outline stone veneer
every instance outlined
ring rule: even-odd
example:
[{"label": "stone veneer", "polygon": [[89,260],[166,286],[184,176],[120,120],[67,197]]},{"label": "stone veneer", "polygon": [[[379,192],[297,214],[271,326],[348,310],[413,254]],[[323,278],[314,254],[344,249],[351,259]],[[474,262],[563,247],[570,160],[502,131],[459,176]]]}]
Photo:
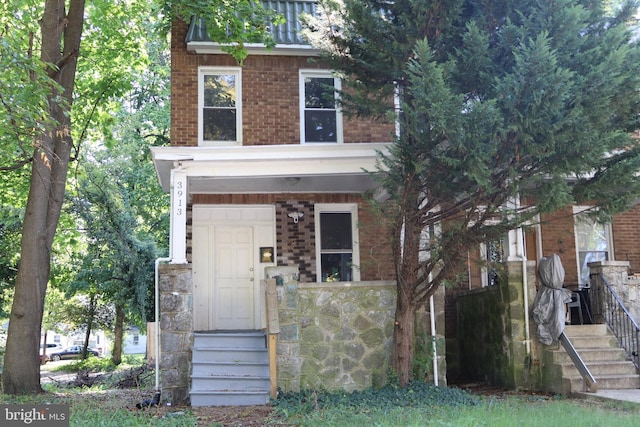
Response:
[{"label": "stone veneer", "polygon": [[[267,267],[266,277],[276,279],[280,328],[277,344],[277,365],[278,387],[285,391],[298,391],[302,389],[355,390],[384,385],[391,367],[391,360],[396,294],[395,282],[389,281],[319,283],[300,283],[297,267]],[[190,371],[193,336],[192,309],[193,305],[191,264],[164,264],[160,266],[160,365],[163,400],[175,404],[189,403]],[[437,297],[436,308],[438,312],[438,337],[442,340],[444,327],[441,298]],[[417,330],[429,332],[428,311],[417,315]],[[446,369],[444,356],[440,356],[440,384],[446,384]]]},{"label": "stone veneer", "polygon": [[[632,317],[637,323],[640,322],[640,278],[637,274],[629,276],[630,263],[627,261],[599,261],[588,264],[591,275],[601,274],[607,282],[614,290]],[[592,307],[592,314],[596,317],[595,322],[603,322],[603,319],[594,312],[596,308]],[[596,298],[596,289],[590,288],[590,298]]]},{"label": "stone veneer", "polygon": [[535,326],[530,315],[528,325],[525,307],[528,303],[528,310],[533,304],[536,292],[535,281],[535,262],[527,261],[527,277],[526,296],[523,284],[523,266],[521,262],[505,262],[506,275],[502,276],[497,285],[462,292],[456,295],[458,338],[458,346],[457,350],[462,376],[468,380],[486,381],[491,384],[516,389],[535,389],[540,385],[539,358],[540,351],[535,339]]},{"label": "stone veneer", "polygon": [[298,269],[294,267],[267,267],[267,278],[276,278],[280,321],[280,332],[277,345],[278,387],[286,391],[298,391],[302,389],[319,389],[351,391],[384,384],[390,368],[395,304],[395,283],[390,281],[376,282],[299,283]]},{"label": "stone veneer", "polygon": [[[391,359],[396,299],[396,287],[394,281],[315,283],[300,283],[297,267],[267,267],[266,277],[276,279],[280,322],[277,350],[278,387],[286,391],[298,391],[302,389],[319,389],[352,391],[386,384],[391,367]],[[429,315],[427,310],[417,314],[417,331],[430,332]],[[443,294],[437,296],[436,310],[440,313],[438,335],[443,342]],[[440,385],[446,384],[446,369],[443,350],[439,358]]]},{"label": "stone veneer", "polygon": [[190,368],[193,339],[193,320],[192,316],[193,308],[191,264],[164,264],[159,266],[160,316],[160,364],[162,391],[162,400],[176,404],[189,403],[190,375]]}]

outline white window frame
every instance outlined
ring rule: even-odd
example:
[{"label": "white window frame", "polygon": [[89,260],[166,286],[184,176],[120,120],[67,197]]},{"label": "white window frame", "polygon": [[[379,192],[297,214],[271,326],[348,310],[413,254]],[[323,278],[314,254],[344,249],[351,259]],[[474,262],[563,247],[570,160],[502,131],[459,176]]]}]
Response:
[{"label": "white window frame", "polygon": [[327,145],[334,144],[343,144],[343,125],[342,112],[338,102],[338,93],[335,94],[336,102],[335,108],[336,118],[336,142],[306,142],[305,125],[305,78],[334,78],[334,86],[337,91],[342,90],[341,80],[328,70],[306,69],[301,69],[299,72],[299,97],[300,101],[299,105],[300,115],[300,136],[301,144]]},{"label": "white window frame", "polygon": [[316,278],[318,283],[322,283],[321,248],[321,236],[320,219],[321,213],[350,213],[352,222],[352,281],[356,282],[360,280],[360,261],[359,252],[358,217],[357,218],[358,209],[357,204],[344,203],[346,204],[315,204],[314,211],[315,228],[316,264]]},{"label": "white window frame", "polygon": [[[589,286],[589,283],[582,283],[582,267],[580,264],[580,251],[578,239],[578,232],[577,228],[578,224],[578,217],[586,211],[592,209],[592,206],[573,206],[574,222],[575,249],[576,257],[576,264],[579,287]],[[608,261],[615,261],[614,255],[613,238],[611,223],[604,223],[606,224],[599,223],[603,225],[606,236],[605,236],[607,247],[606,249]]]},{"label": "white window frame", "polygon": [[[198,146],[219,146],[242,145],[242,75],[240,67],[198,67]],[[204,94],[204,77],[208,75],[234,75],[236,79],[235,83],[236,95],[236,141],[224,141],[204,140],[203,130]]]}]

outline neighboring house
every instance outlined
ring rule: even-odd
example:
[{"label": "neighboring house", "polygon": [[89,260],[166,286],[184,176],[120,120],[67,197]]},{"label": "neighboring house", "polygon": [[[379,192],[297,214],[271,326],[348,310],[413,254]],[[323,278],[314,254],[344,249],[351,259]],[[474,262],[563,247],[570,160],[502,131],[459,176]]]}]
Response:
[{"label": "neighboring house", "polygon": [[125,333],[123,339],[123,354],[146,354],[147,340],[146,334],[141,333],[140,329],[136,327],[130,327]]},{"label": "neighboring house", "polygon": [[[206,35],[198,20],[174,23],[172,31],[171,110],[171,147],[152,147],[152,156],[162,188],[171,194],[170,257],[159,268],[159,367],[164,400],[209,405],[266,403],[270,379],[285,391],[311,387],[350,390],[383,384],[389,369],[395,305],[394,273],[383,219],[373,212],[362,194],[376,190],[376,182],[368,171],[375,171],[378,151],[384,151],[393,138],[394,124],[344,117],[333,98],[322,91],[325,86],[342,87],[343,83],[318,61],[309,61],[318,54],[299,37],[298,14],[314,12],[315,1],[276,0],[264,3],[285,13],[288,23],[272,31],[278,45],[271,50],[252,45],[242,67]],[[507,266],[513,310],[514,323],[530,324],[526,317],[535,296],[536,261],[542,256],[559,253],[567,273],[567,283],[585,285],[584,265],[591,260],[629,260],[633,269],[640,270],[640,250],[636,244],[638,208],[617,217],[611,226],[578,221],[581,206],[545,218],[538,224],[510,232],[504,239],[484,244],[470,252],[466,280],[457,285],[467,290],[496,287],[504,275],[488,261]],[[264,284],[267,279],[277,280],[279,331],[275,359],[260,355],[244,360],[251,344],[223,343],[218,346],[233,353],[225,359],[213,343],[216,339],[256,338],[257,346],[265,350],[264,331],[267,327]],[[513,363],[536,366],[531,354],[534,337],[522,327],[510,327],[495,315],[501,329],[513,334],[501,342],[523,343],[505,351],[518,352],[526,346],[528,354],[506,357]],[[436,297],[433,311],[416,320],[429,333],[443,339],[445,334],[444,289]],[[458,346],[449,344],[451,325],[455,331],[455,302],[447,303],[447,358]],[[439,367],[435,375],[446,385],[448,360],[438,353]],[[521,388],[539,385],[514,381]],[[240,386],[246,378],[255,382]]]},{"label": "neighboring house", "polygon": [[[63,348],[75,345],[84,345],[85,335],[81,332],[71,332],[61,333],[49,330],[46,339],[48,344],[56,344]],[[90,335],[88,346],[98,351],[101,355],[105,355],[110,349],[110,345],[104,331],[97,330],[99,331],[93,331]],[[41,344],[44,344],[44,334],[41,338]]]}]

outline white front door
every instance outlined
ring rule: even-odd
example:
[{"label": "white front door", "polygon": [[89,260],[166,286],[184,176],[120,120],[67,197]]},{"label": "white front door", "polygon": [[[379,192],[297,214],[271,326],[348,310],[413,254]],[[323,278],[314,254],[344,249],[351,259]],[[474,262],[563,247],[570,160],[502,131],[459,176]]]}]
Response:
[{"label": "white front door", "polygon": [[266,250],[275,248],[275,210],[273,206],[257,205],[229,206],[219,206],[195,205],[193,211],[192,246],[193,298],[193,326],[195,331],[258,329],[264,328],[263,297],[260,291],[260,281],[264,279],[264,270],[267,266],[274,265],[274,261],[264,262],[259,256],[261,247]]},{"label": "white front door", "polygon": [[253,244],[253,227],[225,226],[216,226],[214,230],[214,247],[215,259],[214,280],[214,299],[211,304],[214,308],[212,329],[254,329],[254,287]]}]

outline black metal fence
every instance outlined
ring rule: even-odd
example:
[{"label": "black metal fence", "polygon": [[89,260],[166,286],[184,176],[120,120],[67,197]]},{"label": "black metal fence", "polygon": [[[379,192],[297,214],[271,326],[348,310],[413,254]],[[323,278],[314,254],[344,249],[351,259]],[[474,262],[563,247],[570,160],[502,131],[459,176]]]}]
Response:
[{"label": "black metal fence", "polygon": [[616,336],[620,344],[626,351],[628,355],[634,363],[637,369],[640,369],[640,365],[639,354],[640,354],[639,343],[640,328],[630,314],[613,288],[600,273],[590,275],[590,279],[591,289],[589,293],[590,304],[594,318],[602,318]]}]

